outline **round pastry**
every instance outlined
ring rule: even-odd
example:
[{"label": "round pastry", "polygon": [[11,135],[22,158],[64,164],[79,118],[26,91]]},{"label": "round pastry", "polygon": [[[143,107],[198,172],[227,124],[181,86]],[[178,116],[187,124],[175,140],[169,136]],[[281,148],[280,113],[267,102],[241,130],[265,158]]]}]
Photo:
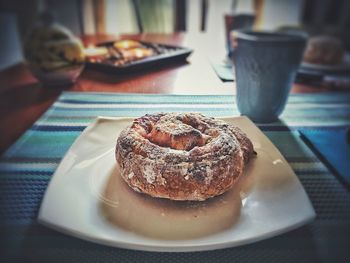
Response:
[{"label": "round pastry", "polygon": [[148,57],[153,55],[154,54],[152,49],[144,48],[133,48],[135,49],[130,49],[121,51],[122,54],[125,59],[130,60],[136,60]]},{"label": "round pastry", "polygon": [[130,187],[136,191],[144,193],[154,197],[166,198],[174,200],[192,200],[201,201],[221,194],[230,189],[241,175],[245,166],[254,152],[252,143],[241,130],[220,120],[206,117],[198,113],[160,113],[145,116],[135,119],[131,125],[122,131],[117,141],[116,150],[116,159],[120,169],[122,177]]},{"label": "round pastry", "polygon": [[140,47],[142,46],[140,42],[133,40],[121,40],[114,43],[114,47],[118,49],[119,50],[125,50]]},{"label": "round pastry", "polygon": [[313,37],[308,41],[306,49],[304,53],[304,61],[310,63],[317,64],[332,65],[339,64],[342,62],[344,54],[344,49],[342,45],[341,41],[336,38],[329,36],[319,36],[317,37]]}]

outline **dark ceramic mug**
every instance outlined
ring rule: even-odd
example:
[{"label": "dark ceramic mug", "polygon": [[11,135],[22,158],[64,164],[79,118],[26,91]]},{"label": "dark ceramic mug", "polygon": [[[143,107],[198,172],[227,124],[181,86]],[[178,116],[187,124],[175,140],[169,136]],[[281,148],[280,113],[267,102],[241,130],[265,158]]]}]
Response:
[{"label": "dark ceramic mug", "polygon": [[272,122],[278,119],[285,107],[292,84],[301,61],[306,43],[306,36],[301,34],[293,34],[265,32],[240,31],[236,31],[236,42],[237,46],[233,53],[233,59],[235,67],[237,94],[237,103],[238,109],[242,115],[246,115],[256,122]]}]

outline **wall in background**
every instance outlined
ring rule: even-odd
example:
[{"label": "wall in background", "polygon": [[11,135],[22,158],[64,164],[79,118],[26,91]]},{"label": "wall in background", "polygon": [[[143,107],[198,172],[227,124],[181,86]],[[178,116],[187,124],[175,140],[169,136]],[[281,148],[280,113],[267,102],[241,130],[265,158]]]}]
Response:
[{"label": "wall in background", "polygon": [[130,0],[106,0],[106,32],[110,34],[131,33],[137,33],[138,31],[134,11]]},{"label": "wall in background", "polygon": [[38,13],[38,6],[39,0],[29,0],[25,1],[15,0],[8,1],[4,0],[0,0],[0,13],[12,14],[16,17],[17,21],[17,25],[19,34],[21,38],[24,38],[28,32],[33,26],[37,17]]},{"label": "wall in background", "polygon": [[94,8],[93,1],[95,0],[82,0],[82,13],[82,20],[84,32],[84,34],[91,34],[91,35],[95,34],[96,29],[95,24]]},{"label": "wall in background", "polygon": [[81,26],[80,28],[79,15],[80,11],[79,8],[80,8],[78,0],[62,0],[58,1],[56,0],[46,0],[49,10],[54,13],[55,17],[59,23],[68,28],[75,34],[77,35],[81,35],[82,31]]},{"label": "wall in background", "polygon": [[0,13],[0,40],[1,38],[0,47],[0,70],[2,70],[20,62],[23,61],[23,54],[20,39],[17,28],[17,21],[16,16],[12,14],[8,14]]},{"label": "wall in background", "polygon": [[1,0],[0,3],[0,13],[9,13],[13,14],[17,17],[18,25],[18,29],[21,37],[24,38],[34,25],[38,18],[39,12],[43,10],[44,4],[46,2],[50,12],[54,13],[56,18],[58,22],[71,29],[75,34],[79,35],[81,32],[79,21],[79,0],[36,0],[27,0],[23,1],[19,0],[13,0],[9,1]]},{"label": "wall in background", "polygon": [[[297,26],[300,24],[303,2],[306,0],[260,0],[263,2],[262,17],[259,25],[259,29],[266,30],[274,30],[281,26],[288,25]],[[111,34],[130,33],[138,33],[135,14],[131,0],[106,0],[106,32]],[[206,31],[214,37],[219,36],[224,37],[224,14],[232,12],[232,0],[208,0],[208,9],[206,25]],[[201,16],[201,0],[187,0],[186,6],[187,10],[186,16],[187,26],[187,31],[193,33],[200,32]],[[254,0],[242,0],[237,2],[236,13],[254,13]],[[147,1],[141,0],[143,7],[149,5],[152,12],[154,12],[153,22],[156,22],[156,16],[161,16],[161,8],[155,4],[161,2],[162,0],[152,1]],[[161,30],[159,26],[153,26],[155,32],[172,32],[172,26],[166,25],[166,29],[163,31],[163,24]],[[162,23],[168,22],[168,24],[173,22],[173,18],[171,17],[169,12],[164,11],[167,17]],[[169,6],[171,0],[163,0]],[[150,30],[144,30],[149,32]]]},{"label": "wall in background", "polygon": [[273,30],[278,28],[282,26],[300,26],[302,13],[303,3],[306,0],[264,0],[264,5],[263,9],[261,29],[269,30]]}]

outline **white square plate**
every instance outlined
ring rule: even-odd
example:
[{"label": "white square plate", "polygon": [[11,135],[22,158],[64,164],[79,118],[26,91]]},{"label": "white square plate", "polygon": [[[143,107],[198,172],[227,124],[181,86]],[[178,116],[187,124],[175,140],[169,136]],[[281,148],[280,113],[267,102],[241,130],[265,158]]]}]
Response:
[{"label": "white square plate", "polygon": [[154,251],[168,251],[172,252],[208,250],[241,245],[272,237],[296,228],[314,219],[315,212],[300,182],[282,155],[263,133],[247,117],[224,118],[224,120],[241,128],[253,142],[258,157],[251,160],[242,178],[236,187],[223,195],[204,202],[177,202],[149,197],[133,191],[120,179],[116,165],[114,152],[116,140],[121,130],[131,123],[131,118],[108,118],[100,117],[87,127],[67,152],[52,178],[44,196],[38,218],[41,223],[76,237],[107,245],[131,249]]}]

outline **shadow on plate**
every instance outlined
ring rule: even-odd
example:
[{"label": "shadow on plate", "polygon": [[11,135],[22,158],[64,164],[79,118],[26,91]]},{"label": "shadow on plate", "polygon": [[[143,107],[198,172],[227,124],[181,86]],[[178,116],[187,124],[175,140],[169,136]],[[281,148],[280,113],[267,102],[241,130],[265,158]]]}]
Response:
[{"label": "shadow on plate", "polygon": [[[202,202],[190,201],[174,201],[166,199],[154,198],[134,191],[124,182],[119,173],[119,169],[116,167],[111,175],[105,188],[101,202],[101,211],[107,221],[125,230],[153,238],[170,240],[198,238],[212,234],[218,233],[233,226],[239,220],[242,203],[240,193],[240,182],[232,189],[220,196],[215,197]],[[245,190],[251,187],[246,185]]]}]

